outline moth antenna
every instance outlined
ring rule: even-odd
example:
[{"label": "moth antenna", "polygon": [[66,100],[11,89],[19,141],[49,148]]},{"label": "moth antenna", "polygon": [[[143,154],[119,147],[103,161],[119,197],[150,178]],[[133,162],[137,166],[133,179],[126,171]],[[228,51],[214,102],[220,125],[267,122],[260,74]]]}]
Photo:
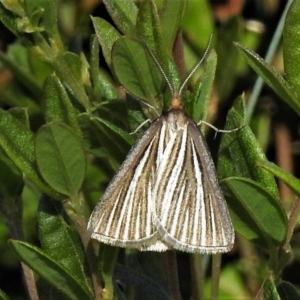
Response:
[{"label": "moth antenna", "polygon": [[189,74],[181,85],[178,91],[178,94],[181,95],[181,93],[184,87],[188,81],[198,68],[202,63],[206,57],[209,51],[211,44],[213,36],[213,34],[211,34],[205,51],[201,59],[194,67],[190,72]]},{"label": "moth antenna", "polygon": [[144,41],[145,44],[149,52],[153,59],[163,76],[169,87],[172,94],[175,94],[174,89],[169,80],[161,65],[153,52],[150,48],[148,44]]}]

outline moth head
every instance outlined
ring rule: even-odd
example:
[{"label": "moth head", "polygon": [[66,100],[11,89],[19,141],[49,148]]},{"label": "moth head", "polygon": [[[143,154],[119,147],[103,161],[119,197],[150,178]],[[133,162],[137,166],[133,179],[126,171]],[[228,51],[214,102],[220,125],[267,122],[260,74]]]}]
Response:
[{"label": "moth head", "polygon": [[179,91],[176,91],[170,80],[167,76],[161,65],[158,60],[154,53],[150,48],[148,44],[146,42],[145,44],[149,52],[160,71],[164,78],[172,94],[172,99],[171,101],[169,110],[174,109],[182,109],[183,107],[181,99],[181,94],[184,88],[189,80],[199,67],[207,56],[207,55],[209,51],[213,36],[211,33],[205,52],[199,62],[196,63],[196,64],[189,73],[188,75],[182,83],[178,90]]}]

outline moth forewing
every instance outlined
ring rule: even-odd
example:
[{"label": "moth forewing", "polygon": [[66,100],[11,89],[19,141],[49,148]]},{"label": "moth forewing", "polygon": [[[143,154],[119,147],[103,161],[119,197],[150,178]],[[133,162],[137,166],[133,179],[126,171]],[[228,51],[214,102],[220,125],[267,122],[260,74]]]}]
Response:
[{"label": "moth forewing", "polygon": [[203,171],[203,182],[208,185],[203,187],[204,195],[204,199],[206,206],[206,210],[211,212],[206,215],[210,216],[211,242],[218,252],[228,252],[233,246],[235,234],[225,199],[217,178],[215,166],[206,142],[204,136],[193,121],[189,120],[189,131],[191,136],[191,140],[194,141],[195,148],[195,152],[201,164]]},{"label": "moth forewing", "polygon": [[234,233],[225,201],[218,183],[214,165],[204,137],[194,122],[187,117],[181,109],[171,109],[163,121],[169,136],[159,138],[165,140],[166,146],[157,170],[154,183],[152,208],[153,222],[163,242],[172,248],[187,252],[210,253],[216,253],[229,251],[233,245]]},{"label": "moth forewing", "polygon": [[156,155],[158,144],[158,138],[163,119],[158,118],[143,135],[129,153],[120,168],[118,172],[111,181],[102,197],[92,213],[88,223],[88,229],[91,233],[91,237],[107,244],[122,247],[130,247],[142,250],[164,251],[169,248],[165,245],[157,240],[158,233],[152,223],[150,208],[150,200],[149,191],[152,191],[154,182],[154,176],[157,166]]}]

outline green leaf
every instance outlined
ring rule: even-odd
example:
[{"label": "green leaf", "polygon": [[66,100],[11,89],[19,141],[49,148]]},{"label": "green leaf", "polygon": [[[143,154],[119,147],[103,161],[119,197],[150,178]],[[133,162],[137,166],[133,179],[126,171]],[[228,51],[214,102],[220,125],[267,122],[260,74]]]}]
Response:
[{"label": "green leaf", "polygon": [[273,280],[269,279],[266,279],[263,285],[263,300],[282,300],[277,292],[276,287]]},{"label": "green leaf", "polygon": [[[130,148],[127,142],[126,143],[112,132],[108,130],[106,125],[102,125],[101,118],[100,121],[96,118],[91,118],[86,114],[82,114],[79,119],[83,133],[84,140],[84,146],[86,151],[104,160],[104,165],[109,165],[113,170],[117,171],[120,165],[120,156],[124,159]],[[108,144],[111,147],[107,147]]]},{"label": "green leaf", "polygon": [[56,46],[63,46],[59,44],[61,44],[60,37],[57,24],[57,15],[58,1],[56,0],[51,1],[37,0],[25,0],[25,2],[27,13],[33,23],[38,10],[41,10],[40,17],[36,20],[36,24],[38,24],[41,28],[42,26],[49,36],[56,41]]},{"label": "green leaf", "polygon": [[17,61],[14,60],[1,52],[0,53],[0,59],[1,63],[7,67],[14,75],[19,82],[36,97],[39,99],[42,94],[42,89],[40,84],[36,78],[33,75],[27,65],[28,61],[23,61],[25,60],[20,61],[20,57],[22,57],[21,53],[22,54],[27,56],[28,55],[27,51],[23,46],[19,45],[18,46],[14,46],[15,51],[19,51],[19,60]]},{"label": "green leaf", "polygon": [[277,177],[284,181],[287,186],[299,197],[300,197],[300,180],[296,178],[292,175],[286,171],[279,167],[275,164],[271,162],[264,160],[262,161],[258,161],[257,164],[265,169],[269,171]]},{"label": "green leaf", "polygon": [[5,8],[2,2],[0,2],[0,19],[3,24],[15,35],[18,36],[18,28],[16,18],[14,14],[9,10]]},{"label": "green leaf", "polygon": [[59,121],[68,125],[73,128],[74,131],[79,135],[81,135],[81,131],[78,124],[77,119],[77,113],[72,104],[66,92],[64,87],[61,82],[55,74],[53,74],[46,79],[44,86],[44,100],[45,118],[46,122]]},{"label": "green leaf", "polygon": [[43,195],[40,199],[38,211],[38,225],[39,239],[41,243],[42,250],[53,258],[56,262],[60,264],[74,276],[88,290],[92,293],[92,284],[89,276],[87,278],[88,272],[86,258],[83,246],[79,234],[71,227],[67,224],[63,217],[65,213],[61,202],[54,201],[45,195]]},{"label": "green leaf", "polygon": [[297,95],[293,89],[275,69],[264,61],[259,55],[242,45],[238,43],[234,43],[240,53],[244,56],[248,63],[254,70],[259,75],[260,75],[265,82],[289,105],[293,108],[298,115],[300,115],[300,103],[299,99]]},{"label": "green leaf", "polygon": [[63,56],[70,70],[77,80],[77,82],[82,83],[82,63],[80,58],[77,54],[70,52],[65,52]]},{"label": "green leaf", "polygon": [[70,196],[75,196],[79,192],[84,178],[86,165],[85,157],[81,142],[77,136],[73,132],[70,128],[63,124],[52,122],[54,123],[49,123],[41,127],[37,134],[35,144],[36,158],[38,167],[41,174],[47,183],[57,191],[62,194]]},{"label": "green leaf", "polygon": [[[201,49],[205,49],[208,40],[210,35],[216,31],[214,25],[215,21],[212,12],[210,3],[206,1],[187,1],[186,11],[183,18],[182,23],[183,36],[188,36],[188,40]],[[201,35],[199,35],[199,28],[201,28]],[[222,30],[224,28],[222,25]]]},{"label": "green leaf", "polygon": [[92,20],[95,31],[100,45],[106,62],[110,67],[111,65],[111,53],[113,45],[116,40],[121,37],[120,33],[110,24],[106,21],[100,18],[94,17],[92,17]]},{"label": "green leaf", "polygon": [[66,52],[62,55],[57,55],[55,58],[51,57],[49,58],[50,62],[54,69],[58,77],[68,89],[72,95],[74,95],[78,102],[88,111],[90,111],[91,107],[90,99],[88,97],[86,93],[85,88],[83,84],[82,69],[84,66],[79,56],[73,53]]},{"label": "green leaf", "polygon": [[108,122],[108,121],[101,118],[92,118],[92,120],[97,121],[103,124],[111,130],[116,133],[125,140],[128,144],[133,145],[135,138],[127,132],[116,126],[112,123]]},{"label": "green leaf", "polygon": [[[117,99],[119,96],[115,86],[114,86],[112,81],[107,78],[108,77],[102,74],[104,73],[99,71],[99,43],[97,38],[94,34],[91,39],[91,44],[90,46],[91,50],[90,67],[90,71],[91,79],[93,87],[93,95],[96,99],[97,102],[103,102],[103,100],[108,100]],[[110,58],[110,51],[109,56]]]},{"label": "green leaf", "polygon": [[183,17],[185,13],[187,0],[183,0],[181,1],[165,0],[162,8],[159,13],[161,24],[163,40],[167,50],[167,54],[170,55],[172,54],[173,45],[176,37],[179,31]]},{"label": "green leaf", "polygon": [[14,107],[8,110],[8,112],[13,116],[16,118],[28,128],[30,127],[29,116],[28,112],[26,108],[18,107]]},{"label": "green leaf", "polygon": [[135,97],[148,103],[160,112],[162,110],[156,100],[156,97],[161,88],[163,81],[163,77],[155,62],[144,45],[137,40],[124,37],[116,41],[113,47],[112,56],[112,60],[114,72],[120,83],[127,91]]},{"label": "green leaf", "polygon": [[300,300],[300,295],[298,291],[295,286],[291,284],[292,283],[285,281],[281,281],[277,286],[277,291],[280,296],[280,299],[283,300]]},{"label": "green leaf", "polygon": [[199,122],[201,120],[205,120],[208,105],[210,98],[216,71],[217,59],[216,53],[213,49],[210,53],[207,59],[206,68],[204,73],[199,81],[196,88],[193,92],[190,98],[188,105],[190,107],[188,115],[192,116],[192,117],[195,122]]},{"label": "green leaf", "polygon": [[289,84],[294,87],[296,92],[299,98],[300,92],[300,78],[299,74],[300,62],[300,1],[290,1],[292,2],[290,6],[286,16],[284,29],[283,34],[283,47],[284,69],[286,77]]},{"label": "green leaf", "polygon": [[0,148],[0,215],[2,220],[5,225],[9,230],[13,238],[20,238],[22,230],[23,200],[22,202],[21,196],[24,186],[24,179],[22,173],[5,153]]},{"label": "green leaf", "polygon": [[[256,162],[259,160],[267,160],[266,157],[251,130],[247,125],[234,132],[223,134],[219,151],[218,162],[218,174],[220,178],[225,178],[234,176],[238,176],[252,179],[256,181],[266,188],[275,198],[279,198],[279,194],[275,180],[272,174],[265,170],[257,167]],[[227,117],[225,129],[230,130],[238,128],[245,125],[245,111],[242,99],[237,99],[233,107],[229,112]]]},{"label": "green leaf", "polygon": [[[239,267],[239,261],[237,261],[229,264],[223,267],[222,266],[219,288],[219,294],[218,299],[223,300],[221,299],[232,300],[241,300],[252,299],[253,295],[249,290],[245,288],[245,283],[243,277],[241,274],[241,270]],[[211,299],[211,283],[212,285],[211,279],[208,278],[205,282],[204,294],[205,298],[203,299]],[[259,299],[254,299],[257,300]]]},{"label": "green leaf", "polygon": [[218,64],[216,72],[216,79],[215,83],[220,94],[220,99],[224,101],[230,97],[232,92],[236,85],[237,79],[238,70],[240,65],[238,60],[241,60],[234,46],[233,41],[240,41],[241,32],[245,31],[244,21],[240,16],[230,17],[226,22],[222,22],[222,25],[220,29],[217,33],[214,39],[217,42],[215,47],[218,59]]},{"label": "green leaf", "polygon": [[11,240],[10,244],[13,248],[21,260],[29,266],[29,267],[59,290],[65,294],[69,299],[88,300],[94,299],[93,295],[75,278],[73,274],[67,271],[63,266],[59,264],[49,256],[42,251],[36,247],[27,243],[15,240]]},{"label": "green leaf", "polygon": [[22,195],[21,194],[24,186],[24,182],[22,173],[21,172],[11,160],[11,159],[4,154],[0,148],[0,193],[4,196],[8,197],[8,195],[13,197]]},{"label": "green leaf", "polygon": [[1,290],[0,291],[0,300],[9,300],[8,296]]},{"label": "green leaf", "polygon": [[[137,17],[136,28],[137,32],[137,36],[142,38],[152,49],[155,49],[156,54],[159,55],[163,54],[164,49],[162,47],[162,42],[163,44],[162,38],[161,27],[159,18],[156,5],[152,0],[144,1],[140,5]],[[166,64],[166,55],[164,56],[159,56],[159,61],[164,61]]]},{"label": "green leaf", "polygon": [[262,185],[252,180],[244,178],[231,177],[221,181],[221,184],[225,193],[226,199],[229,204],[232,219],[234,226],[238,233],[239,233],[247,239],[263,247],[268,247],[270,243],[279,246],[283,239],[284,238],[287,226],[287,219],[284,211],[278,199],[274,198]]},{"label": "green leaf", "polygon": [[1,109],[0,110],[0,145],[5,152],[22,172],[24,172],[28,179],[29,179],[40,189],[46,193],[56,198],[58,195],[43,182],[37,173],[35,162],[34,147],[34,134],[25,126],[17,119],[12,116],[7,112]]},{"label": "green leaf", "polygon": [[138,10],[136,6],[133,1],[129,0],[105,0],[103,1],[109,14],[118,28],[123,34],[128,35],[134,35],[135,31],[135,27],[137,14]]},{"label": "green leaf", "polygon": [[3,0],[1,1],[4,7],[8,10],[14,13],[15,15],[23,17],[26,15],[24,4],[25,3],[21,3],[17,0]]}]

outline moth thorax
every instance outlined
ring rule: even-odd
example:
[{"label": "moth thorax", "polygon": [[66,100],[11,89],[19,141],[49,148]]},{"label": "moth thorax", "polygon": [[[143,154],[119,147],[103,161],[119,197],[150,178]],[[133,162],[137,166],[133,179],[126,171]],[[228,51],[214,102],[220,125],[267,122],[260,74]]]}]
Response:
[{"label": "moth thorax", "polygon": [[184,129],[187,123],[187,119],[182,109],[172,109],[168,112],[167,117],[167,123],[171,131],[175,131],[182,130]]}]

